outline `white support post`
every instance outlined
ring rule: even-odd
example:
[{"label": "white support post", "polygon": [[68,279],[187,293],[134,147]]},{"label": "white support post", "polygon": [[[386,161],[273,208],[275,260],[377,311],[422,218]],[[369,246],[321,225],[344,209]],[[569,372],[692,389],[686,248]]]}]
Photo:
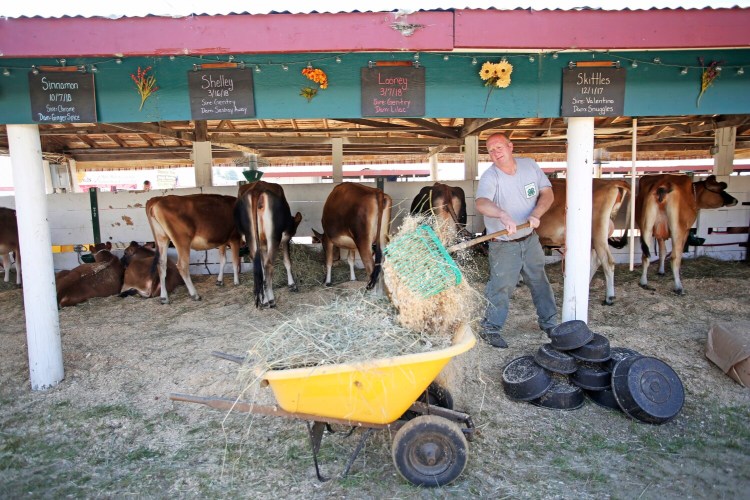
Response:
[{"label": "white support post", "polygon": [[438,154],[434,154],[429,157],[430,171],[430,180],[434,182],[438,180]]},{"label": "white support post", "polygon": [[478,134],[465,137],[464,142],[464,159],[465,163],[464,180],[475,181],[478,175],[478,162],[479,140]]},{"label": "white support post", "polygon": [[332,165],[333,173],[332,171],[333,182],[336,184],[343,182],[343,138],[332,138]]},{"label": "white support post", "polygon": [[207,141],[200,142],[193,142],[193,146],[192,157],[194,165],[195,177],[195,186],[201,188],[213,186],[212,179],[212,159],[211,142]]},{"label": "white support post", "polygon": [[64,377],[62,350],[57,303],[50,231],[47,219],[47,201],[39,130],[37,125],[7,125],[7,130],[15,189],[15,205],[17,215],[21,253],[24,306],[26,322],[30,379],[32,390],[44,390],[58,384]]},{"label": "white support post", "polygon": [[42,162],[44,179],[45,183],[45,194],[52,194],[54,191],[51,174],[49,161],[43,160]]},{"label": "white support post", "polygon": [[636,189],[637,167],[636,169],[637,151],[637,118],[633,118],[632,131],[631,164],[631,190],[629,204],[630,216],[629,239],[628,243],[629,247],[629,270],[634,271],[635,239],[635,209]]},{"label": "white support post", "polygon": [[591,243],[592,193],[594,130],[594,117],[574,117],[568,119],[567,176],[566,250],[564,280],[564,293],[562,309],[562,321],[581,320],[587,323],[588,313]]},{"label": "white support post", "polygon": [[715,135],[715,145],[717,148],[717,152],[714,156],[714,165],[713,172],[720,181],[728,182],[728,178],[731,174],[733,170],[733,164],[735,151],[736,135],[737,127],[724,127],[716,130]]}]

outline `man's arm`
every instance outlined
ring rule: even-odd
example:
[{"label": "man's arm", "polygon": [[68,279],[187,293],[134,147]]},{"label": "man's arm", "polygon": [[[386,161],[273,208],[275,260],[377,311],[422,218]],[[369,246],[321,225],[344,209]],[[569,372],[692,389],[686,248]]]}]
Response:
[{"label": "man's arm", "polygon": [[554,201],[554,194],[551,187],[545,187],[540,190],[536,205],[529,217],[529,221],[531,228],[537,228],[540,224],[540,219],[549,209]]},{"label": "man's arm", "polygon": [[478,212],[484,216],[498,218],[503,224],[510,235],[514,234],[517,230],[516,225],[508,213],[503,210],[489,199],[487,198],[477,198],[475,204],[477,212]]}]

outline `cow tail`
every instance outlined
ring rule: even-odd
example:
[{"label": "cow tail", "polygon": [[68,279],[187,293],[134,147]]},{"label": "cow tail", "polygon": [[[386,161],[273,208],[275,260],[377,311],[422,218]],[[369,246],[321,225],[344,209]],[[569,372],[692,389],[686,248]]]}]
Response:
[{"label": "cow tail", "polygon": [[369,290],[373,288],[377,283],[381,272],[383,255],[380,241],[382,220],[385,204],[383,191],[379,191],[376,197],[378,205],[378,209],[377,226],[375,246],[375,264],[371,278],[366,288]]},{"label": "cow tail", "polygon": [[251,215],[252,227],[254,231],[255,245],[255,253],[253,257],[253,267],[254,289],[255,303],[256,307],[260,307],[265,297],[265,280],[262,260],[261,241],[259,234],[258,203],[262,194],[253,192],[251,199],[252,199]]},{"label": "cow tail", "polygon": [[[608,244],[616,249],[623,249],[628,243],[628,236],[630,225],[630,220],[631,214],[628,206],[626,209],[626,214],[625,229],[623,235],[619,238],[608,238]],[[620,205],[624,204],[630,192],[630,186],[625,183],[622,184],[620,195],[622,200]]]}]

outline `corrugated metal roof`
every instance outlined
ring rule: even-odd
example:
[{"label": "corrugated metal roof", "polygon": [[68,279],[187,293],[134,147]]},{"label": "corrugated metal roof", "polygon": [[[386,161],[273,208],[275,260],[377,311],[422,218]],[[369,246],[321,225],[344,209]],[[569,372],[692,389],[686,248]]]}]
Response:
[{"label": "corrugated metal roof", "polygon": [[182,17],[193,15],[206,15],[292,13],[297,14],[316,13],[417,11],[423,10],[486,9],[578,10],[583,9],[610,10],[686,9],[750,7],[750,1],[744,0],[633,0],[625,1],[603,0],[521,0],[502,2],[495,0],[456,0],[452,1],[426,0],[387,0],[347,2],[340,0],[276,0],[272,2],[256,2],[233,0],[135,0],[112,2],[97,0],[87,0],[52,2],[48,0],[28,0],[15,2],[5,2],[0,9],[0,17],[10,18],[31,17],[58,18],[68,16],[116,18],[153,16]]}]

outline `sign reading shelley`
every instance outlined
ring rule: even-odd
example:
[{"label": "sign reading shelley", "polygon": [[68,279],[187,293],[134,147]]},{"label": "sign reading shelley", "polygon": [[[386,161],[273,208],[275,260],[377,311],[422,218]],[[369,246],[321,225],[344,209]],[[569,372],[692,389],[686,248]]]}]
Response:
[{"label": "sign reading shelley", "polygon": [[238,119],[255,116],[253,92],[253,78],[252,71],[248,69],[230,68],[223,68],[219,69],[208,69],[188,72],[188,82],[191,110],[192,119]]}]

